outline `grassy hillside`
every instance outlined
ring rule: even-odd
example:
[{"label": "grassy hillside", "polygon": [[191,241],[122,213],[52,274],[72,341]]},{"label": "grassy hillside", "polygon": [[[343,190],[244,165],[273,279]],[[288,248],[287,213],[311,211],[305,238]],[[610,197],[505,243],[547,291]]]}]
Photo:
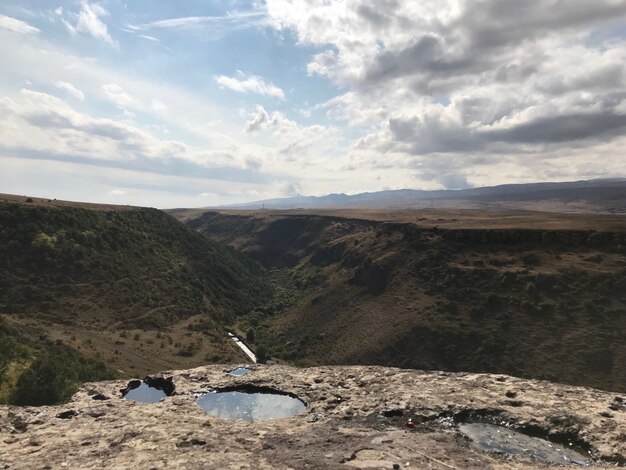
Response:
[{"label": "grassy hillside", "polygon": [[24,338],[42,338],[69,346],[83,356],[103,361],[123,375],[141,375],[151,371],[175,367],[188,367],[209,362],[234,362],[243,360],[241,353],[226,339],[221,325],[265,302],[271,297],[271,286],[265,279],[263,267],[229,248],[208,240],[161,211],[141,208],[77,207],[65,204],[51,204],[0,202],[0,311],[8,324],[18,327]]},{"label": "grassy hillside", "polygon": [[415,368],[498,372],[626,391],[626,352],[623,347],[626,336],[626,233],[622,231],[603,231],[545,228],[539,218],[534,228],[528,219],[523,228],[484,229],[446,228],[420,226],[426,215],[414,214],[415,223],[397,223],[326,216],[261,213],[242,215],[207,213],[186,223],[212,238],[232,244],[271,268],[286,272],[290,281],[284,284],[288,301],[277,308],[258,309],[240,319],[241,330],[252,328],[255,342],[274,356],[301,364],[377,364]]},{"label": "grassy hillside", "polygon": [[86,317],[95,322],[116,320],[128,324],[162,326],[178,319],[201,313],[219,316],[243,312],[251,308],[264,293],[265,285],[259,280],[257,267],[247,259],[198,235],[162,212],[154,209],[138,209],[131,211],[92,211],[79,208],[51,208],[14,204],[0,204],[0,308],[8,313],[34,313],[53,320],[70,323]]},{"label": "grassy hillside", "polygon": [[81,382],[111,379],[117,376],[104,363],[88,358],[66,345],[45,340],[34,341],[27,338],[18,330],[9,326],[0,315],[0,404],[9,403],[19,405],[47,405],[67,401],[76,391]]}]

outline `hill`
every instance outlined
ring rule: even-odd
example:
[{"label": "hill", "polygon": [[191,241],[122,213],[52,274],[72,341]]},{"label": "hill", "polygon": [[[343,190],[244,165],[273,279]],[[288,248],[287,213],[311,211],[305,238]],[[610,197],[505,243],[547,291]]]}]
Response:
[{"label": "hill", "polygon": [[600,179],[586,181],[554,183],[514,184],[458,190],[446,190],[428,191],[407,189],[360,193],[355,195],[333,194],[318,197],[306,196],[264,200],[224,207],[222,209],[256,210],[261,209],[415,209],[423,208],[496,210],[510,209],[559,212],[597,212],[626,213],[626,179]]},{"label": "hill", "polygon": [[[21,344],[47,340],[65,345],[87,357],[103,361],[113,370],[124,375],[138,375],[164,368],[213,362],[242,360],[241,354],[226,338],[221,325],[265,302],[272,294],[263,269],[258,263],[189,229],[166,214],[156,209],[74,205],[69,202],[0,202],[0,313],[18,335]],[[24,358],[25,368],[34,361],[40,348],[35,347]]]},{"label": "hill", "polygon": [[237,320],[241,332],[253,328],[257,344],[277,358],[305,365],[332,364],[375,364],[408,368],[499,373],[626,391],[626,353],[622,347],[626,332],[626,227],[621,216],[561,216],[529,213],[447,215],[443,212],[418,211],[367,218],[363,212],[352,218],[323,214],[279,212],[206,212],[195,218],[189,213],[179,212],[188,225],[214,240],[228,243],[270,268],[284,271],[285,303],[279,308],[260,308]]}]

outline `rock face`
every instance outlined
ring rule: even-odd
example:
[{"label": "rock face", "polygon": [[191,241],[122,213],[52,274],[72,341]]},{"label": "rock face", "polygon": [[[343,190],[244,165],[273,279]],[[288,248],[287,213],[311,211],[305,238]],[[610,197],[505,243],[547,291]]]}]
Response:
[{"label": "rock face", "polygon": [[[507,458],[475,449],[458,431],[458,422],[507,423],[528,434],[549,436],[554,441],[567,442],[591,452],[593,466],[623,464],[626,453],[626,403],[623,397],[608,392],[499,375],[426,372],[376,367],[323,367],[303,369],[280,366],[254,365],[246,376],[236,376],[225,373],[233,367],[213,366],[163,373],[164,377],[172,377],[176,392],[157,403],[148,404],[122,399],[120,390],[128,386],[125,380],[85,384],[67,405],[35,408],[0,407],[0,469],[37,468],[391,468],[474,469],[551,468],[546,464],[523,457]],[[211,390],[230,389],[237,386],[247,389],[273,389],[297,396],[307,404],[307,413],[293,418],[250,422],[221,419],[207,415],[196,402],[198,395]]]}]

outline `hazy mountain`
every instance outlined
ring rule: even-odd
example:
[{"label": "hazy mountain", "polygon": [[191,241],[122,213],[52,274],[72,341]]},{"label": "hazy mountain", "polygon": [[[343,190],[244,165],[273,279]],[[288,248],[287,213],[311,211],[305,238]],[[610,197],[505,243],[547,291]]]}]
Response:
[{"label": "hazy mountain", "polygon": [[535,210],[622,212],[626,212],[626,178],[555,183],[514,184],[458,190],[443,190],[429,191],[408,189],[361,193],[353,195],[339,194],[331,194],[324,196],[301,196],[264,200],[227,206],[233,209],[363,209],[398,209],[434,207],[439,208],[452,208],[485,209],[506,207]]}]

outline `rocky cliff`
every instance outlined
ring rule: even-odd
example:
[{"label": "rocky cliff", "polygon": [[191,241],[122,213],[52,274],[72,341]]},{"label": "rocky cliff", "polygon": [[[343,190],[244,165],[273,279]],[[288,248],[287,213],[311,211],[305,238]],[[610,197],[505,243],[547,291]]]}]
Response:
[{"label": "rocky cliff", "polygon": [[[0,468],[394,468],[473,469],[550,468],[556,464],[541,461],[541,452],[524,451],[526,455],[512,457],[481,451],[461,423],[488,423],[503,426],[507,449],[515,447],[516,440],[536,436],[549,439],[550,449],[560,444],[580,451],[580,463],[592,466],[623,465],[626,452],[626,403],[623,397],[608,392],[499,375],[429,372],[373,367],[320,367],[304,369],[258,365],[242,378],[229,375],[225,366],[210,366],[162,374],[173,379],[174,393],[151,405],[123,399],[120,390],[127,386],[126,380],[85,384],[67,405],[35,408],[0,407]],[[197,404],[197,397],[209,390],[276,391],[296,396],[306,403],[306,413],[291,418],[252,422],[219,419],[206,414]]]}]

